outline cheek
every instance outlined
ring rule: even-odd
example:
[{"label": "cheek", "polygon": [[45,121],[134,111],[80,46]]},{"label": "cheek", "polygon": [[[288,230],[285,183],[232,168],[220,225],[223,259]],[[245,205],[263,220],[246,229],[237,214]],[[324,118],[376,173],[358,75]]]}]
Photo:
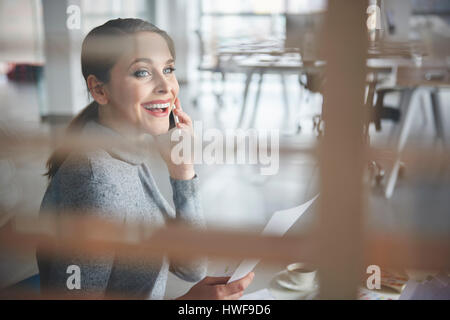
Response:
[{"label": "cheek", "polygon": [[148,95],[149,90],[148,85],[140,84],[136,84],[129,88],[129,97],[131,101],[132,104],[137,105],[143,102],[145,102],[145,100]]},{"label": "cheek", "polygon": [[134,113],[137,107],[144,99],[148,90],[144,85],[133,83],[123,83],[116,88],[115,94],[116,100],[115,98],[116,105],[120,108],[125,112],[129,112]]},{"label": "cheek", "polygon": [[121,91],[124,98],[127,102],[127,105],[140,103],[144,97],[147,91],[146,86],[138,83],[130,83],[122,86]]},{"label": "cheek", "polygon": [[179,90],[179,85],[177,80],[175,77],[172,87],[173,87],[176,94],[176,96],[178,96]]},{"label": "cheek", "polygon": [[135,94],[132,89],[126,81],[112,81],[111,92],[111,102],[117,107],[121,109],[126,107],[133,99],[133,97]]}]

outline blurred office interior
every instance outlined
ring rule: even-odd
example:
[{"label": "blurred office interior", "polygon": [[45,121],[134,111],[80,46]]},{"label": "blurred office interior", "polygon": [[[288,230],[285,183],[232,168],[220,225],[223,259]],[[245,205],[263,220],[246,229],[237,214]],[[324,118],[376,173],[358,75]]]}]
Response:
[{"label": "blurred office interior", "polygon": [[[135,17],[147,20],[168,32],[174,39],[177,52],[176,73],[180,86],[180,98],[183,108],[194,120],[201,121],[204,129],[215,128],[222,131],[240,129],[279,130],[281,147],[315,147],[322,140],[324,127],[322,85],[327,82],[323,75],[318,50],[319,36],[323,31],[321,21],[327,9],[327,0],[96,0],[0,0],[0,132],[5,133],[23,132],[58,137],[70,119],[91,101],[81,74],[80,60],[81,42],[91,29],[113,18]],[[373,30],[368,30],[370,57],[366,88],[366,108],[374,110],[367,134],[370,145],[395,152],[410,148],[432,154],[450,149],[450,5],[449,1],[405,0],[367,1],[382,6]],[[261,230],[275,211],[292,208],[312,198],[320,189],[318,160],[310,154],[280,153],[278,173],[268,176],[260,175],[260,165],[197,165],[196,170],[201,180],[203,209],[208,226],[248,230]],[[373,161],[366,166],[367,194],[366,224],[369,229],[397,232],[404,231],[448,236],[450,231],[449,201],[450,177],[448,163],[416,171],[405,161],[385,160]],[[0,153],[0,227],[4,226],[19,212],[37,215],[47,183],[44,173],[46,161],[52,150],[49,144],[39,152],[13,156]],[[0,287],[4,288],[35,274],[37,270],[33,252],[12,253],[2,248],[0,263]],[[432,82],[431,89],[416,94],[397,84],[403,66],[419,69],[432,61],[439,64],[427,74]],[[166,199],[173,203],[167,169],[155,150],[150,160],[153,175]],[[306,233],[314,220],[317,208],[314,204],[311,209],[294,224],[287,234]],[[170,275],[165,297],[172,298],[185,292],[191,285]],[[66,26],[69,5],[81,8],[80,27],[71,29]],[[381,39],[402,44],[399,56],[389,53],[377,56],[377,50],[395,50],[391,47],[378,48],[375,43]],[[262,280],[270,276],[277,267],[261,267]],[[404,100],[409,93],[415,112],[409,112]],[[252,284],[255,289],[265,285],[261,280]],[[422,83],[411,87],[430,87]],[[300,52],[294,48],[299,44]]]}]

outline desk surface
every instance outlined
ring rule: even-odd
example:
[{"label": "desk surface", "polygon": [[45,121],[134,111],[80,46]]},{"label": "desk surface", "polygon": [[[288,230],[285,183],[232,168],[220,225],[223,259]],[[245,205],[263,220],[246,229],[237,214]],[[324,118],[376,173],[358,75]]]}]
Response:
[{"label": "desk surface", "polygon": [[450,87],[450,67],[443,65],[432,65],[428,66],[419,67],[413,66],[399,66],[397,69],[397,73],[396,84],[399,86],[410,87],[421,86],[444,87]]},{"label": "desk surface", "polygon": [[[300,300],[313,299],[317,297],[317,291],[296,291],[287,289],[279,285],[276,280],[278,274],[284,270],[284,266],[280,265],[267,265],[259,264],[254,268],[255,276],[253,281],[247,289],[246,288],[245,295],[262,289],[267,288],[273,297],[278,300]],[[359,300],[386,300],[390,299],[397,300],[401,294],[389,288],[382,287],[380,290],[369,290],[361,286],[359,296]]]}]

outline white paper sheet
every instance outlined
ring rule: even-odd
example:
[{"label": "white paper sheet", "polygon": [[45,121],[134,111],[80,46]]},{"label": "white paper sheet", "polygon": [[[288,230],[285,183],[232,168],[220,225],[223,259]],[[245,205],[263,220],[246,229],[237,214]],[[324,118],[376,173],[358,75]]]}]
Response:
[{"label": "white paper sheet", "polygon": [[406,284],[406,286],[401,295],[399,300],[446,300],[450,299],[450,276],[443,274],[439,274],[441,275],[434,276],[422,282],[418,282],[414,280],[410,279]]},{"label": "white paper sheet", "polygon": [[212,271],[213,270],[210,275],[217,277],[231,277],[234,272],[241,262],[239,261],[235,262],[222,262],[221,264],[211,265],[213,266],[209,265]]},{"label": "white paper sheet", "polygon": [[[310,206],[316,199],[320,195],[316,195],[315,197],[301,205],[287,210],[276,211],[272,216],[262,232],[262,235],[272,235],[283,236],[289,229],[300,217]],[[242,278],[243,277],[253,270],[260,260],[261,259],[246,259],[239,265],[229,280],[228,283]]]},{"label": "white paper sheet", "polygon": [[271,295],[270,291],[266,288],[259,290],[242,296],[239,300],[275,300],[275,298]]}]

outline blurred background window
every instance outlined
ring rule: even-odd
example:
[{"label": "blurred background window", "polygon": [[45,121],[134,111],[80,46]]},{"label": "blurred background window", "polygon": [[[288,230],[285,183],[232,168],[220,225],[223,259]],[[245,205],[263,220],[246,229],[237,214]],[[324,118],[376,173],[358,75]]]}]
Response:
[{"label": "blurred background window", "polygon": [[41,0],[1,0],[0,5],[0,62],[42,62],[43,58],[43,32],[42,9]]},{"label": "blurred background window", "polygon": [[237,43],[252,43],[267,40],[280,40],[285,38],[285,26],[286,22],[285,15],[296,13],[310,13],[325,10],[327,1],[325,0],[311,1],[303,0],[246,0],[242,1],[238,0],[224,1],[200,0],[200,22],[199,29],[207,52],[214,49],[219,46],[231,45]]},{"label": "blurred background window", "polygon": [[431,14],[446,15],[450,15],[450,1],[442,0],[412,0],[413,13],[418,14]]},{"label": "blurred background window", "polygon": [[83,33],[86,34],[93,28],[102,24],[111,19],[120,17],[122,18],[129,17],[140,18],[145,20],[154,21],[154,1],[142,0],[129,0],[125,1],[119,0],[99,0],[95,1],[85,0],[81,0],[84,21],[83,26]]}]

